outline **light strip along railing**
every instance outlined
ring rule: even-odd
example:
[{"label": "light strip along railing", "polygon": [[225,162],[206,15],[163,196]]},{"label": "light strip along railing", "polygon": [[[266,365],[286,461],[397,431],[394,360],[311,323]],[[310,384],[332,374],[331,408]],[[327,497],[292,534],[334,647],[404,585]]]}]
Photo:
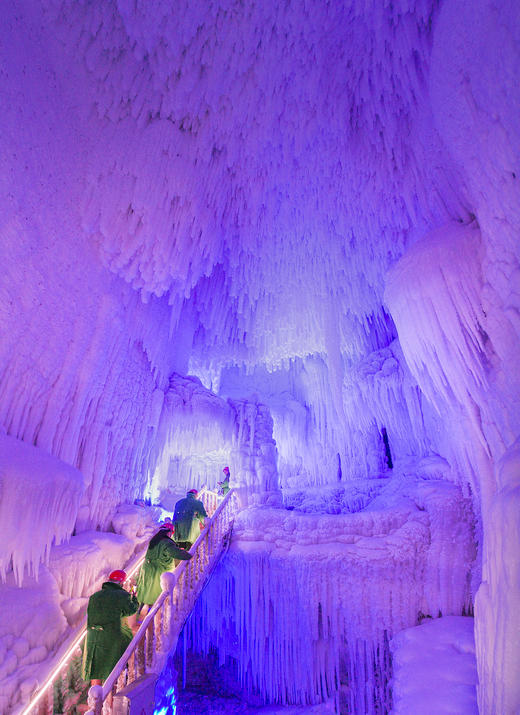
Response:
[{"label": "light strip along railing", "polygon": [[[74,631],[72,637],[59,649],[55,658],[55,663],[43,684],[32,697],[30,702],[25,708],[15,711],[16,715],[53,715],[54,709],[54,686],[59,680],[63,682],[72,659],[81,653],[80,649],[86,636],[86,621]],[[221,496],[204,486],[200,491],[198,496],[204,503],[207,513],[211,517],[223,500]],[[144,561],[146,553],[146,548],[143,553],[126,568],[129,580],[136,574]]]},{"label": "light strip along railing", "polygon": [[223,499],[208,491],[202,494],[208,514],[212,512],[211,505],[221,501],[207,525],[191,548],[192,560],[180,562],[173,572],[166,572],[161,575],[162,592],[142,623],[137,633],[105,682],[103,686],[94,685],[89,689],[88,704],[91,709],[85,715],[107,715],[112,712],[113,698],[127,686],[146,674],[160,674],[169,652],[174,649],[181,630],[207,580],[229,542],[233,521],[239,507],[238,499],[233,489]]},{"label": "light strip along railing", "polygon": [[[44,683],[33,696],[29,704],[23,710],[18,711],[18,715],[53,715],[54,711],[54,686],[59,680],[63,681],[64,677],[73,658],[81,653],[80,649],[86,636],[86,619],[81,626],[73,632],[72,638],[66,643],[64,643],[58,651],[55,659],[56,663],[49,674],[45,679]],[[127,569],[128,578],[132,578],[137,572],[144,560],[146,552],[146,548],[143,553],[136,559],[132,563]]]}]

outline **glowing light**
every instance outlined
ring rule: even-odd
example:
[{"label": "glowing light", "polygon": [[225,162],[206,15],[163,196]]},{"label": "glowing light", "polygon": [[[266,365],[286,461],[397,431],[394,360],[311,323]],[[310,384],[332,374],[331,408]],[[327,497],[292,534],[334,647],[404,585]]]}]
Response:
[{"label": "glowing light", "polygon": [[166,692],[163,697],[166,702],[164,705],[154,710],[153,715],[176,715],[175,691],[172,685]]}]

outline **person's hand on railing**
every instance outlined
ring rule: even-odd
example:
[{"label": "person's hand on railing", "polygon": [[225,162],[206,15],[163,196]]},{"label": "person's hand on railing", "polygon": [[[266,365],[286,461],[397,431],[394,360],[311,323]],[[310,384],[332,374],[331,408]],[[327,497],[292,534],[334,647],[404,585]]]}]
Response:
[{"label": "person's hand on railing", "polygon": [[131,595],[135,595],[137,588],[135,579],[132,577],[128,577],[124,584],[124,589],[130,593]]}]

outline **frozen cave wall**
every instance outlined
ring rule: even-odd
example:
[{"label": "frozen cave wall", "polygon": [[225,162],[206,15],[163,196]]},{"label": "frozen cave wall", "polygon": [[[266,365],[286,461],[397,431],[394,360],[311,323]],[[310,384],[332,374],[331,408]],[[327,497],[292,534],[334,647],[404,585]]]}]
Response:
[{"label": "frozen cave wall", "polygon": [[391,668],[387,642],[395,633],[417,623],[418,615],[459,614],[471,607],[471,593],[469,576],[474,556],[472,500],[463,497],[460,488],[444,480],[428,478],[424,473],[421,478],[401,476],[395,479],[379,479],[367,506],[356,513],[324,514],[318,509],[311,511],[253,508],[241,513],[235,522],[232,547],[199,599],[187,627],[193,650],[207,654],[217,651],[219,664],[236,676],[250,696],[258,696],[261,702],[308,705],[339,696],[341,712],[374,714],[388,712],[391,705]]},{"label": "frozen cave wall", "polygon": [[160,423],[158,443],[160,447],[155,470],[150,482],[149,490],[152,500],[170,508],[174,505],[170,495],[177,494],[182,490],[205,485],[212,489],[217,489],[217,482],[222,479],[222,467],[227,464],[230,468],[230,486],[238,491],[243,505],[280,500],[277,464],[277,452],[273,434],[273,420],[266,406],[252,400],[225,400],[204,387],[198,378],[174,373],[170,379]]},{"label": "frozen cave wall", "polygon": [[[22,0],[2,6],[1,67],[0,280],[0,423],[8,435],[58,460],[71,505],[55,533],[41,533],[37,558],[44,557],[52,535],[58,541],[73,531],[109,526],[117,504],[152,493],[168,469],[179,486],[198,468],[210,477],[221,456],[228,458],[249,500],[260,471],[262,490],[276,494],[275,450],[270,433],[270,410],[282,486],[314,486],[387,473],[380,433],[386,428],[396,460],[439,455],[450,464],[446,476],[474,499],[483,581],[475,603],[481,713],[514,712],[520,701],[512,670],[519,659],[497,613],[504,606],[513,620],[520,594],[508,585],[517,567],[518,554],[499,545],[515,543],[518,520],[510,510],[519,490],[515,442],[520,428],[519,317],[519,15],[516,3],[487,0],[298,3],[180,2],[114,0],[104,3]],[[191,465],[192,449],[176,453],[183,467],[171,467],[173,447],[198,421],[174,414],[173,375],[195,375],[222,399],[200,398],[222,423],[214,427],[206,417],[206,459]],[[214,452],[218,431],[231,435],[222,452]]]}]

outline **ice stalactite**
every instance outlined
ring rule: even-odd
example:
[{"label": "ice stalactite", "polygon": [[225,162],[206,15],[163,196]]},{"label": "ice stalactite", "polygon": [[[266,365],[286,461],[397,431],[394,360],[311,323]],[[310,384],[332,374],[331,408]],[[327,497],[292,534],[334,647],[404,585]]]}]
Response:
[{"label": "ice stalactite", "polygon": [[[0,387],[3,397],[0,406],[0,422],[10,435],[41,448],[81,471],[85,479],[85,491],[78,518],[78,529],[107,526],[117,503],[140,496],[149,469],[153,468],[152,447],[162,405],[162,377],[169,372],[169,338],[164,335],[153,335],[149,323],[158,327],[167,316],[167,305],[154,300],[147,306],[99,267],[86,247],[75,248],[65,243],[55,255],[40,234],[42,228],[33,217],[24,225],[1,226],[0,252],[9,268],[1,285],[2,305],[12,307],[0,310],[0,322],[4,338],[0,347]],[[57,274],[63,276],[52,284],[53,290],[42,290],[42,282]],[[57,232],[54,216],[47,219]],[[25,320],[21,320],[25,305],[28,311]]]},{"label": "ice stalactite", "polygon": [[[426,90],[432,24],[438,11],[427,2],[373,7],[357,0],[348,5],[313,2],[301,7],[292,3],[277,10],[254,1],[247,10],[225,0],[203,9],[183,0],[174,15],[166,2],[95,6],[49,0],[46,13],[31,19],[51,48],[47,61],[69,69],[58,74],[71,134],[81,133],[88,159],[79,207],[84,228],[106,268],[148,299],[153,295],[167,297],[175,326],[185,313],[196,318],[190,370],[211,371],[219,363],[253,365],[262,361],[273,370],[295,357],[326,353],[331,346],[329,308],[341,317],[337,345],[349,355],[363,353],[372,324],[385,321],[380,299],[385,269],[402,252],[411,226],[442,218],[460,207],[460,198],[440,160],[441,146],[433,130]],[[295,82],[294,65],[306,71]],[[413,141],[402,141],[403,126]]]},{"label": "ice stalactite", "polygon": [[385,297],[398,331],[400,341],[407,363],[425,395],[441,411],[445,404],[482,402],[481,396],[487,385],[485,372],[486,352],[485,319],[480,300],[481,274],[481,247],[480,232],[476,226],[462,226],[454,223],[438,229],[414,245],[396,265],[388,276]]},{"label": "ice stalactite", "polygon": [[379,431],[385,426],[391,445],[394,458],[409,455],[427,454],[430,448],[424,424],[422,410],[423,397],[417,383],[412,377],[403,358],[399,342],[395,340],[387,347],[370,353],[346,371],[343,386],[344,411],[353,430],[355,426],[363,433],[369,434],[371,429]]},{"label": "ice stalactite", "polygon": [[281,504],[281,494],[279,488],[278,477],[276,444],[273,438],[273,422],[269,409],[262,403],[245,400],[228,400],[233,410],[235,423],[233,438],[232,461],[236,466],[236,485],[241,493],[245,503],[270,501],[274,504]]},{"label": "ice stalactite", "polygon": [[33,575],[37,575],[40,562],[48,560],[51,545],[67,539],[73,530],[79,505],[84,489],[84,476],[77,470],[38,448],[0,433],[0,521],[2,525],[3,543],[0,559],[0,578],[5,579],[7,571],[12,567],[18,584],[22,582],[25,569]]},{"label": "ice stalactite", "polygon": [[273,436],[276,441],[280,486],[291,488],[304,484],[315,486],[337,483],[340,461],[343,480],[348,480],[380,473],[382,454],[379,431],[371,420],[368,426],[356,415],[350,421],[338,419],[337,406],[332,398],[328,367],[322,356],[308,356],[304,359],[294,359],[285,369],[269,372],[264,366],[259,366],[249,375],[237,368],[223,371],[220,386],[221,393],[233,398],[240,393],[254,396],[269,408],[273,421]]},{"label": "ice stalactite", "polygon": [[[335,694],[348,704],[351,712],[383,713],[390,702],[389,681],[391,675],[387,639],[394,633],[417,622],[419,612],[437,614],[461,613],[470,601],[469,576],[474,555],[471,533],[472,517],[471,506],[458,487],[443,481],[400,478],[386,481],[385,487],[363,512],[333,516],[255,507],[242,513],[236,521],[232,548],[199,600],[191,618],[192,647],[202,652],[217,649],[221,663],[233,664],[246,691],[259,694],[268,702],[315,704]],[[439,510],[443,512],[443,524],[437,528]]]},{"label": "ice stalactite", "polygon": [[227,464],[231,470],[231,486],[240,489],[246,502],[255,494],[259,495],[271,492],[277,493],[278,488],[275,444],[273,438],[273,424],[269,410],[265,405],[251,400],[225,400],[204,387],[198,378],[173,374],[166,394],[159,432],[160,451],[157,457],[157,467],[149,488],[152,493],[163,500],[168,498],[168,492],[190,486],[200,486],[204,483],[213,488],[221,477],[221,469]]},{"label": "ice stalactite", "polygon": [[234,419],[233,411],[226,401],[220,398],[203,386],[197,377],[187,377],[174,373],[170,378],[165,397],[158,434],[156,467],[148,489],[156,499],[168,499],[167,494],[171,489],[180,490],[184,488],[199,487],[205,484],[214,488],[219,478],[222,467],[229,461]]}]

